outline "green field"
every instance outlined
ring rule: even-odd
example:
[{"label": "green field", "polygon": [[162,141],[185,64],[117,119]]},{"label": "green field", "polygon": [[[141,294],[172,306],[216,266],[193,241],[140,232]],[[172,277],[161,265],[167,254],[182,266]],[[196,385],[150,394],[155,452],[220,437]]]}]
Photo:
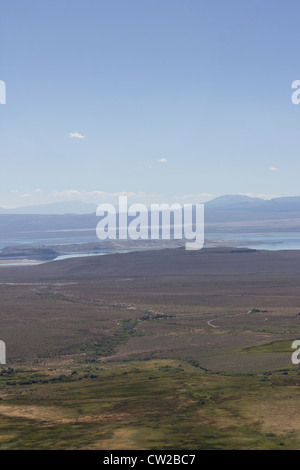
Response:
[{"label": "green field", "polygon": [[18,369],[1,375],[0,430],[1,434],[0,449],[225,449],[288,449],[299,448],[300,434],[299,408],[300,404],[300,376],[297,370],[276,372],[268,375],[258,374],[239,376],[207,373],[190,364],[159,360],[100,367],[96,366],[80,367],[66,375],[44,374]]}]

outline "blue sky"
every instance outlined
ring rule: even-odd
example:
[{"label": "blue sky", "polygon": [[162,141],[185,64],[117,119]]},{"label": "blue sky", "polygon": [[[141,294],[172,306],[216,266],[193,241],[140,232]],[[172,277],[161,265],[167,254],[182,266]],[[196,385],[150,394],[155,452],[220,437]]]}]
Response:
[{"label": "blue sky", "polygon": [[133,199],[152,202],[172,200],[195,203],[224,194],[247,194],[271,196],[299,195],[300,151],[300,107],[291,103],[291,83],[300,78],[300,70],[298,56],[300,3],[295,0],[226,0],[52,0],[9,0],[1,3],[0,28],[0,79],[6,82],[8,104],[0,106],[1,175],[0,206],[24,205],[72,199],[97,202],[111,199],[126,191]]}]

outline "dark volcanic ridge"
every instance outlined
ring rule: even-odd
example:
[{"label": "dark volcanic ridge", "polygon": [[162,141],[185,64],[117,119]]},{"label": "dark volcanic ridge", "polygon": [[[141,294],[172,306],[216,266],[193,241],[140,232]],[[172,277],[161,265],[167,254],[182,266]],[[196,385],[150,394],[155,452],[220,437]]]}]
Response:
[{"label": "dark volcanic ridge", "polygon": [[48,261],[53,260],[60,254],[52,248],[42,247],[27,247],[29,248],[24,247],[18,248],[16,247],[12,248],[8,247],[3,249],[0,253],[0,261],[19,260],[31,260]]},{"label": "dark volcanic ridge", "polygon": [[7,267],[0,267],[0,281],[35,281],[33,282],[60,280],[96,280],[107,276],[116,277],[128,277],[171,276],[202,275],[206,276],[215,275],[266,275],[291,276],[300,274],[300,251],[295,250],[271,251],[230,248],[207,248],[197,251],[187,251],[183,248],[113,254],[104,256],[91,256],[50,262],[35,266]]}]

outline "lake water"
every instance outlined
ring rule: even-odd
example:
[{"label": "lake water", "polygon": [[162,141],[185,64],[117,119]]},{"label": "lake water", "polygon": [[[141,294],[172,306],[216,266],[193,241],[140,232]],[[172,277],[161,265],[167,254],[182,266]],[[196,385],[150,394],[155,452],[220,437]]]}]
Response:
[{"label": "lake water", "polygon": [[[274,251],[279,250],[300,250],[300,233],[286,233],[260,234],[246,233],[233,236],[228,234],[222,234],[209,237],[209,245],[215,242],[220,246],[224,240],[224,245],[230,244],[230,246],[250,248],[260,250],[270,250]],[[56,238],[44,239],[27,240],[15,239],[4,239],[0,240],[0,250],[5,247],[10,246],[28,245],[33,246],[63,245],[79,243],[87,243],[91,241],[87,239],[85,240],[73,238]],[[106,250],[101,253],[76,253],[61,255],[54,260],[61,260],[70,258],[92,256],[101,256],[116,253],[126,253],[134,250],[113,249],[109,251]],[[0,266],[20,266],[41,264],[41,262],[34,262],[25,260],[22,262],[16,262],[1,264]]]},{"label": "lake water", "polygon": [[226,242],[230,242],[238,247],[244,247],[256,249],[261,250],[269,250],[273,251],[284,250],[296,250],[300,249],[300,233],[291,233],[257,234],[249,233],[244,234],[239,234],[234,236],[230,235],[220,235],[212,237],[214,239],[218,241],[224,240]]}]

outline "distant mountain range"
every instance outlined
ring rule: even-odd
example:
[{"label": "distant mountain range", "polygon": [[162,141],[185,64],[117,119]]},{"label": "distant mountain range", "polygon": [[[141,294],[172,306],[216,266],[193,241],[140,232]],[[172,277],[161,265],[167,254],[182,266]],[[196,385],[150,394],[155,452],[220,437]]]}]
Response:
[{"label": "distant mountain range", "polygon": [[300,196],[292,197],[280,197],[267,200],[259,198],[254,198],[246,196],[234,195],[226,195],[224,196],[218,197],[206,203],[206,207],[207,206],[220,209],[235,209],[258,210],[269,211],[288,210],[288,211],[300,209]]},{"label": "distant mountain range", "polygon": [[283,197],[266,200],[258,198],[253,198],[245,196],[233,196],[229,195],[216,198],[206,203],[205,206],[206,222],[217,223],[232,222],[241,223],[255,221],[261,224],[268,221],[300,219],[300,196],[294,197]]},{"label": "distant mountain range", "polygon": [[[241,210],[248,213],[252,212],[255,213],[259,212],[300,211],[300,196],[292,197],[285,197],[275,198],[268,200],[237,195],[225,195],[214,199],[205,203],[206,208],[209,212],[220,211],[237,211]],[[88,203],[80,201],[65,201],[53,203],[36,205],[24,206],[11,209],[7,209],[0,207],[0,214],[49,214],[53,215],[76,214],[92,214],[96,212],[97,204],[93,203]]]},{"label": "distant mountain range", "polygon": [[[215,235],[225,234],[233,237],[239,233],[251,233],[300,232],[300,197],[288,197],[266,200],[244,196],[236,196],[226,195],[205,203],[205,234],[211,238]],[[0,239],[5,240],[29,240],[40,239],[42,244],[43,240],[51,238],[79,239],[83,242],[92,242],[98,240],[96,236],[96,227],[100,219],[95,214],[97,205],[77,201],[34,206],[24,207],[12,210],[0,209]]]},{"label": "distant mountain range", "polygon": [[81,202],[82,201],[67,201],[65,202],[59,202],[47,204],[33,205],[27,206],[23,206],[11,209],[7,209],[0,207],[0,214],[50,214],[54,215],[61,214],[88,214],[95,213],[97,208],[97,204]]}]

